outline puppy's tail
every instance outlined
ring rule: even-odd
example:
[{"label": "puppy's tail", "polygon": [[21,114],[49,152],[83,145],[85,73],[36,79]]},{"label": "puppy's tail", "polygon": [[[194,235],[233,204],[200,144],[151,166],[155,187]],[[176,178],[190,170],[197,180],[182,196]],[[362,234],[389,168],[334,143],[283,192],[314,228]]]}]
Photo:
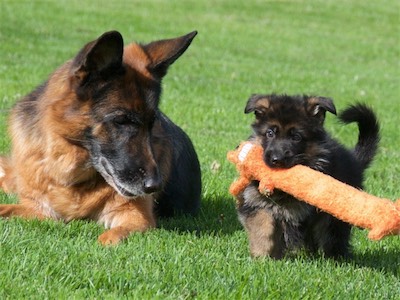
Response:
[{"label": "puppy's tail", "polygon": [[380,138],[379,134],[380,128],[377,118],[373,110],[364,104],[357,104],[349,107],[339,114],[340,120],[346,124],[354,122],[358,123],[359,130],[359,134],[358,141],[355,147],[354,152],[357,158],[360,162],[364,168],[367,168],[372,161],[377,151],[378,146]]}]

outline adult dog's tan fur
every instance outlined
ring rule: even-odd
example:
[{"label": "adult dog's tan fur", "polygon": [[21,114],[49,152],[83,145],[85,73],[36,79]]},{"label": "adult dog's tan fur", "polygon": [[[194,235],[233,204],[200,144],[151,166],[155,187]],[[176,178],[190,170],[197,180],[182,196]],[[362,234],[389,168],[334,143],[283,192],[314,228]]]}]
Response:
[{"label": "adult dog's tan fur", "polygon": [[[161,199],[172,171],[174,150],[175,125],[157,109],[161,78],[165,75],[167,67],[184,52],[195,35],[194,33],[175,39],[158,41],[144,46],[134,43],[128,45],[122,50],[122,40],[118,32],[110,32],[85,46],[74,60],[68,61],[51,75],[47,82],[20,101],[13,110],[10,119],[10,129],[12,144],[11,157],[0,157],[0,184],[4,191],[18,194],[19,204],[0,204],[0,215],[4,217],[17,216],[27,218],[51,218],[68,222],[74,219],[92,219],[108,228],[99,238],[100,244],[115,244],[135,231],[144,231],[156,225],[153,203]],[[131,169],[141,175],[133,175],[125,181],[143,181],[149,191],[130,192],[129,197],[115,187],[97,169],[87,140],[88,132],[98,145],[115,142],[110,138],[110,130],[136,131],[127,141],[128,153],[132,153],[132,160],[139,159],[137,170]],[[106,119],[117,111],[132,114],[141,118],[141,124],[119,124],[112,120],[116,125],[107,125]],[[196,170],[197,158],[195,154],[187,160],[193,161]],[[191,214],[195,209],[198,193],[194,197]],[[200,189],[198,181],[193,183],[195,191]],[[136,142],[132,139],[141,139]]]}]

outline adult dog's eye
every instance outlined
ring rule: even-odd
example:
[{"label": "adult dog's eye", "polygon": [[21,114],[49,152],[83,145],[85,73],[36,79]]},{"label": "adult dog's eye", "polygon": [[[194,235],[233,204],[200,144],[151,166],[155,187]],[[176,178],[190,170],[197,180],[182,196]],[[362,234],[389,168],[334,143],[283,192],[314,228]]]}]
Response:
[{"label": "adult dog's eye", "polygon": [[269,138],[273,138],[275,135],[275,133],[273,129],[268,129],[266,133],[266,137]]},{"label": "adult dog's eye", "polygon": [[125,115],[118,115],[116,116],[112,119],[112,122],[117,125],[127,125],[132,124],[132,121]]}]

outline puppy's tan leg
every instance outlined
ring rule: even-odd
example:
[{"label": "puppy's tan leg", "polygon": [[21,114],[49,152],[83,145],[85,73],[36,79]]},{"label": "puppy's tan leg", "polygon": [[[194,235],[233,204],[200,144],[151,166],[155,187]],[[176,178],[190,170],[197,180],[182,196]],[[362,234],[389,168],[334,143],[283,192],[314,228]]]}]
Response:
[{"label": "puppy's tan leg", "polygon": [[275,259],[279,259],[283,257],[284,247],[283,238],[281,225],[277,223],[273,217],[266,210],[262,209],[255,212],[250,215],[246,218],[244,222],[244,226],[248,234],[251,255],[255,257],[269,256]]},{"label": "puppy's tan leg", "polygon": [[98,221],[101,222],[105,222],[106,227],[112,227],[99,236],[98,241],[103,245],[114,245],[126,238],[133,232],[143,232],[156,226],[155,218],[153,212],[153,200],[150,196],[146,198],[137,199],[126,202],[117,206],[113,205],[110,207],[106,207]]}]

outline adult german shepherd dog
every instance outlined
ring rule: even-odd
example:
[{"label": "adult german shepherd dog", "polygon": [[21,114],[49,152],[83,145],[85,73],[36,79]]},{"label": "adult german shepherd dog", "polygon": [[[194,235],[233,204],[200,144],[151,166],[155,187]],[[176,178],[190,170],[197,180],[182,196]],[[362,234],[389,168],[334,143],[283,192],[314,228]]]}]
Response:
[{"label": "adult german shepherd dog", "polygon": [[12,144],[11,156],[0,158],[0,184],[4,191],[17,193],[20,204],[0,204],[0,216],[5,217],[17,216],[25,218],[50,218],[67,222],[76,219],[92,219],[109,229],[99,236],[99,242],[104,245],[118,243],[132,232],[143,231],[155,227],[156,223],[155,215],[170,216],[177,212],[195,214],[199,209],[201,188],[201,177],[198,159],[193,146],[187,135],[158,109],[161,91],[161,81],[170,65],[184,53],[198,32],[193,32],[181,37],[157,41],[147,44],[132,43],[124,47],[121,33],[112,30],[84,46],[75,57],[56,70],[47,81],[17,103],[11,114],[10,129]]},{"label": "adult german shepherd dog", "polygon": [[[249,139],[255,143],[262,145],[264,152],[263,159],[268,166],[274,168],[288,168],[299,164],[311,167],[357,188],[362,188],[363,172],[371,162],[377,150],[379,139],[379,126],[374,111],[361,103],[349,107],[338,116],[345,123],[357,122],[359,129],[358,143],[352,151],[348,150],[332,138],[323,127],[326,111],[336,115],[336,109],[331,99],[323,97],[275,95],[253,95],[247,102],[245,113],[254,112],[256,119],[252,126],[255,133]],[[351,253],[349,243],[351,226],[281,191],[276,191],[268,197],[258,193],[258,182],[252,182],[239,197],[242,204],[238,209],[239,218],[248,233],[252,256],[269,256],[277,259],[282,257],[287,250],[303,247],[311,253],[321,250],[325,256],[334,258],[349,257]]]}]

